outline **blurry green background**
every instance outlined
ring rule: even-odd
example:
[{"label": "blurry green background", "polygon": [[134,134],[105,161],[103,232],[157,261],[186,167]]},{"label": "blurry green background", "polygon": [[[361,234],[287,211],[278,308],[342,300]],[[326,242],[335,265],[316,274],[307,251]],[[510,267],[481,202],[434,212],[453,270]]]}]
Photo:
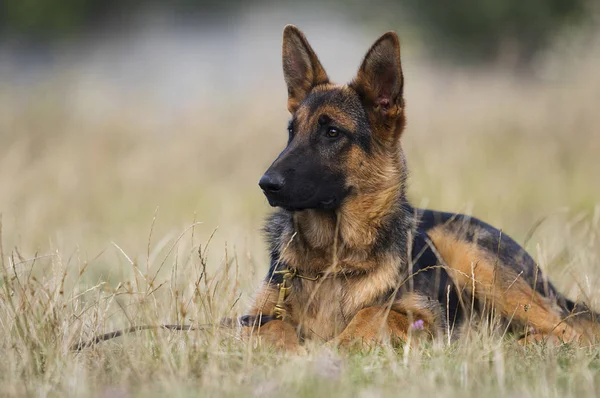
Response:
[{"label": "blurry green background", "polygon": [[[370,2],[356,0],[338,1],[301,1],[303,9],[343,11],[344,16],[370,25],[384,23],[396,28],[407,24],[418,33],[440,41],[438,48],[460,52],[455,58],[470,57],[472,61],[493,60],[509,47],[515,52],[520,61],[526,63],[555,36],[590,20],[591,1],[585,0],[532,0],[525,2],[517,0],[458,0],[450,4],[443,0],[420,1],[416,0],[382,0]],[[5,33],[20,35],[35,39],[47,39],[64,38],[84,32],[88,33],[111,24],[127,25],[134,14],[148,10],[180,17],[184,15],[201,18],[211,14],[224,22],[231,15],[250,8],[260,7],[279,8],[301,3],[293,0],[267,1],[175,0],[168,2],[136,0],[61,0],[49,2],[42,0],[5,0],[0,20]],[[445,51],[447,56],[453,53]]]},{"label": "blurry green background", "polygon": [[[25,257],[58,252],[65,263],[88,263],[89,278],[126,280],[132,273],[113,241],[132,258],[144,262],[154,216],[152,247],[173,238],[193,222],[200,220],[195,239],[205,242],[216,228],[211,265],[218,268],[224,256],[224,246],[238,254],[241,268],[256,285],[267,267],[260,227],[269,207],[255,183],[286,142],[286,94],[280,66],[281,31],[286,24],[293,23],[303,29],[334,82],[350,81],[369,45],[386,30],[394,29],[401,35],[409,125],[402,139],[411,169],[410,196],[416,205],[475,214],[523,242],[539,219],[546,219],[526,246],[566,291],[578,292],[574,279],[591,289],[600,273],[592,264],[598,264],[597,226],[600,215],[600,77],[600,41],[597,2],[580,0],[340,1],[214,1],[182,0],[166,2],[100,0],[4,0],[0,5],[0,204],[5,252],[17,250]],[[586,271],[587,281],[576,280],[579,272]]]}]

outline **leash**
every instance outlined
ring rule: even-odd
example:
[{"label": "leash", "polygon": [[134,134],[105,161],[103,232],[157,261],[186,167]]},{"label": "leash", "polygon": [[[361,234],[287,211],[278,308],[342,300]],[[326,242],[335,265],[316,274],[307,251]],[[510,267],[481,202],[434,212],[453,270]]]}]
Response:
[{"label": "leash", "polygon": [[282,282],[277,285],[279,289],[278,300],[274,307],[271,315],[245,315],[235,319],[229,318],[225,318],[220,321],[219,325],[214,324],[192,325],[175,325],[171,324],[155,325],[139,325],[103,334],[96,335],[92,339],[74,344],[71,348],[72,351],[80,351],[105,341],[125,335],[145,330],[156,330],[160,329],[176,331],[191,331],[206,330],[216,327],[222,328],[247,327],[260,327],[272,320],[285,320],[288,316],[288,312],[285,306],[285,301],[291,292],[293,279],[298,278],[313,281],[319,280],[322,275],[318,274],[314,277],[310,277],[300,274],[296,268],[287,268],[283,270],[276,271],[272,274],[282,275]]},{"label": "leash", "polygon": [[205,324],[196,326],[190,325],[172,325],[167,324],[161,325],[140,325],[94,336],[91,340],[80,342],[71,346],[71,351],[80,351],[86,348],[89,348],[99,343],[128,334],[146,330],[156,330],[160,329],[178,331],[189,331],[206,330],[216,326],[220,328],[233,328],[237,326],[248,327],[256,327],[261,326],[275,318],[273,316],[257,315],[245,315],[236,319],[226,318],[222,319],[219,325],[211,324]]}]

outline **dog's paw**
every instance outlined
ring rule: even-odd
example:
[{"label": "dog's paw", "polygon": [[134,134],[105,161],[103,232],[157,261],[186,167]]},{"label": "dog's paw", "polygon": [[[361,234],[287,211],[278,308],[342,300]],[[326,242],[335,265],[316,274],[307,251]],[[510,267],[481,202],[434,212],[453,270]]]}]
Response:
[{"label": "dog's paw", "polygon": [[[254,330],[253,338],[257,340],[258,345],[262,345],[272,347],[278,350],[292,353],[301,354],[306,352],[300,344],[298,336],[295,329],[289,324],[280,320],[272,320]],[[248,336],[248,332],[244,333]]]}]

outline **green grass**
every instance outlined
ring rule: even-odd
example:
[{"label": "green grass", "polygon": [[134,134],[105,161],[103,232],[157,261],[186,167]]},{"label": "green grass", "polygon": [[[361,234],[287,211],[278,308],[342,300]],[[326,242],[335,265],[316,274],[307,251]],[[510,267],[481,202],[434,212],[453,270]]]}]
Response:
[{"label": "green grass", "polygon": [[[191,332],[146,331],[109,341],[78,353],[70,352],[72,343],[133,324],[180,323],[203,324],[244,313],[267,268],[267,255],[259,229],[268,207],[255,183],[285,142],[285,92],[279,84],[271,88],[277,98],[263,95],[181,114],[168,120],[168,131],[150,122],[162,111],[145,102],[111,109],[94,118],[95,101],[84,98],[75,107],[68,101],[70,85],[49,82],[30,94],[31,101],[16,101],[16,89],[6,85],[0,88],[0,206],[2,217],[2,272],[0,279],[0,396],[164,396],[231,395],[350,396],[573,397],[596,396],[600,386],[600,347],[518,347],[513,339],[485,325],[453,344],[429,344],[412,350],[383,348],[369,352],[340,353],[312,343],[304,356],[283,355],[241,340],[237,331],[217,328]],[[582,297],[599,309],[598,283],[600,276],[600,136],[598,58],[592,50],[587,57],[561,59],[554,80],[526,81],[500,72],[441,70],[430,65],[406,65],[409,126],[402,140],[411,170],[410,193],[413,203],[443,210],[469,212],[497,226],[522,243],[533,229],[527,248],[558,288],[572,298]]]}]

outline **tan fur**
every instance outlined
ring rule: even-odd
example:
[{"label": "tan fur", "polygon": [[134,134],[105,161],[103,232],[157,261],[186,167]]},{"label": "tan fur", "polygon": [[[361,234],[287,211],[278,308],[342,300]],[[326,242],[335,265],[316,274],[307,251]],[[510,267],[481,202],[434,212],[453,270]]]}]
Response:
[{"label": "tan fur", "polygon": [[393,303],[391,309],[397,312],[404,314],[412,321],[419,320],[423,320],[430,331],[442,331],[445,321],[445,316],[442,312],[442,308],[437,300],[415,293],[406,293],[398,300]]},{"label": "tan fur", "polygon": [[358,347],[378,345],[383,343],[392,342],[399,339],[404,342],[408,340],[411,321],[406,315],[393,310],[389,311],[384,307],[378,306],[374,306],[363,309],[357,313],[348,326],[333,342],[333,345],[345,347]]},{"label": "tan fur", "polygon": [[299,353],[303,351],[300,344],[296,331],[291,324],[278,320],[273,320],[259,327],[255,334],[253,336],[258,339],[259,343],[267,345],[283,351]]},{"label": "tan fur", "polygon": [[[332,269],[333,259],[329,262],[317,253],[309,250],[302,255],[296,252],[288,256],[286,261],[292,266],[297,266],[299,270],[313,268],[317,264],[323,264],[319,269],[320,280],[312,281],[297,279],[294,285],[294,294],[290,295],[286,303],[290,307],[291,323],[301,325],[303,335],[308,338],[315,338],[328,340],[343,330],[355,314],[362,308],[377,304],[385,304],[376,301],[379,296],[387,291],[393,290],[398,284],[401,278],[396,265],[399,260],[393,258],[365,261],[364,263],[348,262],[342,257],[336,263],[338,269]],[[329,269],[334,274],[327,274]]]},{"label": "tan fur", "polygon": [[377,230],[386,216],[398,202],[398,198],[402,189],[402,166],[399,161],[400,157],[388,154],[375,154],[367,158],[358,148],[352,148],[347,162],[348,176],[347,184],[353,189],[353,197],[341,206],[339,211],[341,235],[348,246],[359,247],[367,247],[373,244]]},{"label": "tan fur", "polygon": [[254,304],[249,313],[251,315],[257,315],[261,314],[270,315],[272,312],[274,307],[277,302],[278,296],[278,290],[275,286],[271,284],[265,283],[258,293],[254,299]]},{"label": "tan fur", "polygon": [[[320,268],[326,273],[310,274],[321,276],[317,281],[313,281],[296,278],[293,283],[293,293],[286,299],[285,304],[288,314],[287,322],[294,327],[298,327],[299,333],[305,338],[327,341],[339,334],[348,324],[360,309],[377,304],[387,304],[376,301],[378,297],[384,292],[392,290],[399,284],[401,277],[398,272],[397,267],[398,259],[390,258],[386,261],[381,261],[382,266],[370,264],[364,266],[370,270],[351,269],[346,262],[340,261],[339,269],[327,273],[327,267],[332,263]],[[254,315],[261,314],[270,315],[277,300],[278,289],[271,285],[265,285],[255,299],[255,304],[249,314]],[[286,259],[290,265],[298,269],[306,275],[306,267],[300,267],[299,256],[290,256]],[[313,265],[312,260],[323,263],[322,258],[317,254],[307,252],[303,258],[306,263]],[[406,309],[401,304],[398,308]],[[412,310],[418,311],[413,305]]]},{"label": "tan fur", "polygon": [[448,272],[461,292],[463,290],[475,295],[476,298],[499,311],[505,317],[524,324],[533,326],[539,333],[556,335],[567,341],[577,340],[582,336],[565,322],[561,318],[558,312],[553,309],[549,300],[536,293],[528,284],[510,269],[477,245],[461,239],[442,225],[427,232],[444,264],[449,268]]}]

